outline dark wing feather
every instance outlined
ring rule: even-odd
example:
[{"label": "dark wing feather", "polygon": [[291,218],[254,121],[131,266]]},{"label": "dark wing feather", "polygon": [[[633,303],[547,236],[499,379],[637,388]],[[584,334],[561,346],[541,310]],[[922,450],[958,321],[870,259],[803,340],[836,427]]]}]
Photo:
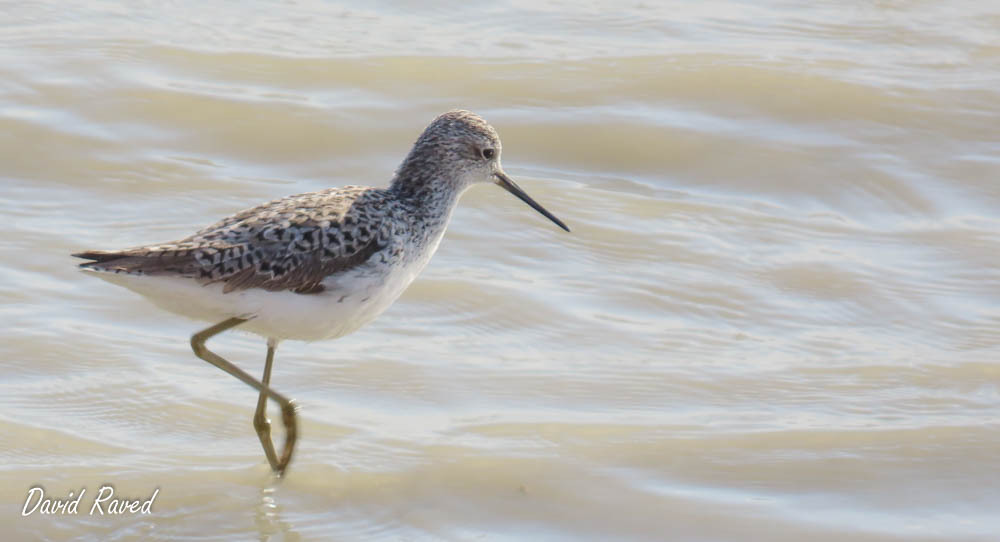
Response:
[{"label": "dark wing feather", "polygon": [[223,282],[225,293],[253,288],[309,294],[323,291],[322,282],[327,276],[362,265],[388,245],[391,231],[388,221],[381,219],[387,215],[387,202],[383,190],[348,187],[289,197],[240,212],[177,242],[118,251],[89,251],[73,255],[94,261],[83,263],[81,267],[113,272],[150,275],[171,275],[193,278],[208,283]]},{"label": "dark wing feather", "polygon": [[191,265],[193,249],[171,249],[166,246],[153,246],[128,249],[117,251],[89,251],[71,254],[74,257],[93,260],[79,264],[80,268],[120,273],[151,275],[163,275],[172,274],[184,276],[189,276],[193,269]]},{"label": "dark wing feather", "polygon": [[210,280],[209,282],[225,282],[224,293],[253,288],[260,288],[270,291],[292,290],[297,293],[308,294],[320,293],[325,290],[321,283],[327,276],[353,268],[367,262],[381,247],[374,235],[366,244],[348,254],[337,257],[324,257],[317,251],[305,254],[300,258],[286,258],[281,260],[286,266],[287,270],[280,273],[262,272],[260,266],[248,266],[239,271]]}]

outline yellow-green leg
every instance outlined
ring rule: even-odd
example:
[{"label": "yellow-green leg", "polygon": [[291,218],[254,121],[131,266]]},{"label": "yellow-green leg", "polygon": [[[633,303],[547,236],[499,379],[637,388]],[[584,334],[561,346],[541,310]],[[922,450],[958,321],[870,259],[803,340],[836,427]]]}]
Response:
[{"label": "yellow-green leg", "polygon": [[[283,395],[274,391],[265,383],[261,383],[245,372],[220,356],[206,348],[205,342],[212,337],[222,332],[235,327],[248,320],[239,318],[231,318],[194,334],[191,338],[191,345],[194,352],[198,357],[225,371],[262,393],[258,403],[258,411],[263,419],[263,412],[260,406],[264,397],[269,397],[278,402],[282,410],[282,419],[286,434],[284,447],[280,458],[273,460],[271,456],[274,455],[273,446],[268,458],[272,468],[278,476],[283,475],[291,459],[297,435],[295,404]],[[265,372],[265,379],[269,380],[270,366],[273,359],[273,348],[269,341],[268,357]],[[268,423],[267,441],[270,445],[269,425]],[[264,439],[259,430],[258,432],[263,444]],[[267,444],[264,451],[267,452]]]},{"label": "yellow-green leg", "polygon": [[[272,470],[278,471],[278,461],[272,440],[270,436],[270,422],[266,416],[267,394],[262,391],[259,396],[256,411],[253,420],[253,424],[264,450]],[[268,347],[262,383],[265,387],[269,387],[269,383],[274,355],[278,341],[269,338],[267,346]]]}]

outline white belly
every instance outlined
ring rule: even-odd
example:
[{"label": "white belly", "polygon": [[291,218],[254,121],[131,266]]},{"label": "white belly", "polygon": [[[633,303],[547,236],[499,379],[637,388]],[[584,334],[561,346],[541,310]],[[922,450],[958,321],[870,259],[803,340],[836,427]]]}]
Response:
[{"label": "white belly", "polygon": [[215,323],[234,317],[245,318],[249,320],[238,328],[270,338],[310,341],[336,338],[353,332],[374,319],[392,304],[412,281],[430,258],[428,253],[425,257],[385,272],[375,272],[370,269],[344,273],[324,282],[325,291],[317,294],[299,294],[288,291],[273,292],[260,289],[252,289],[223,293],[223,283],[203,284],[188,278],[161,276],[134,275],[96,271],[91,272],[108,281],[127,288],[146,297],[162,309],[198,320]]}]

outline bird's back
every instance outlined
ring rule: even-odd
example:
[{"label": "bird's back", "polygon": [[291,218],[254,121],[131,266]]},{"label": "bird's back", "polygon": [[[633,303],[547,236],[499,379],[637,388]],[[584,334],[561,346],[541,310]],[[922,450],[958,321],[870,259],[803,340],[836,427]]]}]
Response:
[{"label": "bird's back", "polygon": [[[73,255],[92,260],[81,265],[82,269],[145,276],[169,276],[190,279],[203,283],[223,283],[225,292],[257,288],[270,291],[290,291],[306,294],[320,292],[325,277],[366,264],[380,251],[392,249],[393,225],[400,214],[385,190],[351,186],[290,196],[241,211],[180,240],[116,251],[89,251]],[[386,260],[392,256],[391,252],[381,256]]]}]

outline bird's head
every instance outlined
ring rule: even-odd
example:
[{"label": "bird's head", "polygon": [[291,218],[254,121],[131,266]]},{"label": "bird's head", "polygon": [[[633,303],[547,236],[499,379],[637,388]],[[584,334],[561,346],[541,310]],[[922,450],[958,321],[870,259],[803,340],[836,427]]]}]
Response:
[{"label": "bird's head", "polygon": [[437,192],[450,191],[459,194],[472,185],[486,182],[497,184],[567,231],[568,227],[529,196],[504,172],[501,163],[502,144],[496,130],[478,115],[469,111],[455,110],[440,115],[427,126],[398,170],[393,181],[393,188],[405,191],[420,197],[433,197]]}]

